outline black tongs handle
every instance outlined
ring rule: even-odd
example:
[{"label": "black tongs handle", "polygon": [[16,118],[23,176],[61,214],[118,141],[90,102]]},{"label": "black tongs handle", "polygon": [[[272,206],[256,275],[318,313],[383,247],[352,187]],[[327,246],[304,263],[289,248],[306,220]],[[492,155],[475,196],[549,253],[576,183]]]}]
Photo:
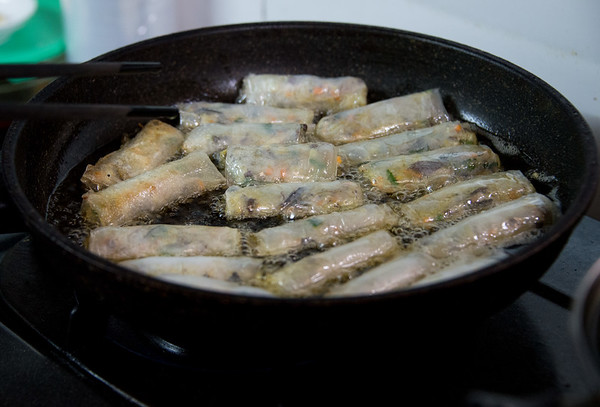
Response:
[{"label": "black tongs handle", "polygon": [[12,120],[15,119],[73,119],[123,118],[139,119],[148,118],[154,118],[175,124],[179,124],[179,111],[176,107],[170,106],[123,105],[113,104],[71,104],[49,103],[32,103],[22,104],[0,103],[0,118]]},{"label": "black tongs handle", "polygon": [[0,78],[17,78],[40,77],[69,76],[93,76],[155,72],[161,69],[161,62],[131,61],[126,62],[90,62],[78,64],[79,63],[50,63],[28,64],[0,64]]}]

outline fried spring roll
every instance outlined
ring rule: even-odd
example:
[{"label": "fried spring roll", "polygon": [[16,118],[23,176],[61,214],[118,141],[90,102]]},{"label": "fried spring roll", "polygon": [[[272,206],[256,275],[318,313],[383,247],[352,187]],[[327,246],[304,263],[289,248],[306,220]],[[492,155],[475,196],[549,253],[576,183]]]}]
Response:
[{"label": "fried spring roll", "polygon": [[196,225],[175,225],[157,224],[155,225],[123,226],[122,227],[112,226],[102,227],[91,230],[87,244],[88,250],[102,257],[115,261],[155,256],[238,256],[242,254],[241,243],[241,233],[239,229],[227,227]]},{"label": "fried spring roll", "polygon": [[285,108],[296,107],[310,109],[318,113],[329,114],[366,105],[367,95],[367,86],[362,79],[350,76],[329,78],[310,75],[286,75],[264,74],[250,74],[244,78],[238,101],[250,104],[275,106]]},{"label": "fried spring roll", "polygon": [[143,173],[164,163],[179,152],[185,137],[183,133],[174,127],[157,120],[151,120],[130,140],[119,149],[99,159],[96,164],[87,166],[81,179],[82,183],[92,190],[96,191]]},{"label": "fried spring roll", "polygon": [[220,292],[229,294],[255,296],[269,297],[273,297],[275,295],[264,289],[248,285],[244,285],[230,281],[219,280],[213,278],[195,275],[166,274],[157,276],[160,279],[168,282],[194,288]]},{"label": "fried spring roll", "polygon": [[386,262],[369,270],[345,283],[335,286],[329,291],[328,296],[372,295],[408,287],[435,271],[435,262],[433,258],[423,253],[415,252],[410,252],[401,254]]},{"label": "fried spring roll", "polygon": [[313,128],[313,124],[315,115],[313,111],[309,109],[293,108],[281,108],[269,106],[260,106],[248,104],[236,104],[212,102],[199,101],[195,102],[184,103],[177,105],[181,114],[181,127],[184,131],[188,131],[201,124],[208,123],[218,123],[222,124],[239,123],[243,122],[248,123],[297,123],[309,125],[309,133]]},{"label": "fried spring roll", "polygon": [[486,255],[481,257],[470,256],[468,254],[463,257],[461,253],[460,259],[456,260],[436,271],[427,275],[423,278],[413,283],[412,286],[416,287],[448,280],[468,274],[472,273],[498,262],[508,257],[508,255],[505,251],[498,250],[489,255],[486,252]]},{"label": "fried spring roll", "polygon": [[265,277],[263,282],[265,288],[279,295],[286,296],[305,296],[322,294],[328,283],[351,276],[357,271],[376,264],[390,257],[394,251],[398,249],[397,241],[388,231],[377,231],[346,244],[338,246],[323,252],[305,257],[298,261],[285,266],[281,269]]},{"label": "fried spring roll", "polygon": [[400,155],[419,153],[440,148],[468,144],[478,144],[477,137],[467,124],[455,121],[438,124],[434,126],[415,130],[406,131],[374,139],[344,144],[338,147],[338,154],[340,158],[340,167],[346,170],[368,161],[377,160]]},{"label": "fried spring roll", "polygon": [[388,229],[398,224],[398,217],[392,209],[387,205],[368,204],[355,209],[316,216],[283,224],[279,226],[264,229],[249,236],[249,241],[254,255],[261,256],[277,255],[300,250],[306,247],[321,247],[330,245],[336,242],[340,242],[351,237],[356,237],[375,230]]},{"label": "fried spring roll", "polygon": [[229,124],[207,123],[199,126],[190,131],[183,143],[183,150],[185,154],[198,150],[203,151],[209,155],[222,151],[233,145],[252,146],[258,146],[274,144],[298,144],[305,141],[306,128],[306,124],[290,123],[235,123]]},{"label": "fried spring roll", "polygon": [[151,276],[174,275],[183,275],[202,276],[225,281],[238,282],[244,282],[252,280],[262,267],[262,260],[244,256],[230,257],[198,256],[186,257],[159,257],[150,257],[121,261],[118,264],[129,269],[138,271]]},{"label": "fried spring roll", "polygon": [[228,148],[225,163],[225,174],[229,185],[244,185],[260,183],[297,182],[324,181],[334,181],[337,175],[337,154],[336,147],[328,143],[308,143],[310,144],[255,146],[232,146]]},{"label": "fried spring roll", "polygon": [[545,196],[537,193],[533,193],[472,216],[460,221],[454,225],[436,232],[416,242],[417,249],[422,251],[437,259],[442,259],[457,255],[461,252],[468,251],[472,254],[482,249],[497,248],[526,243],[538,236],[543,229],[554,223],[558,215],[557,209],[553,202]]},{"label": "fried spring roll", "polygon": [[84,194],[81,211],[82,215],[87,222],[95,225],[106,226],[110,225],[117,226],[125,224],[148,213],[156,212],[168,205],[186,200],[200,195],[207,191],[218,189],[226,185],[225,179],[204,152],[194,152],[182,158],[170,162],[132,178],[113,185],[98,192],[90,191]]},{"label": "fried spring roll", "polygon": [[367,162],[358,168],[360,173],[372,186],[385,193],[392,193],[399,192],[411,194],[433,191],[450,184],[478,175],[494,173],[500,170],[500,159],[489,147],[482,145],[463,145],[459,146],[442,148],[418,154],[412,154]]},{"label": "fried spring roll", "polygon": [[518,170],[512,170],[479,176],[447,186],[409,202],[402,204],[399,210],[412,227],[431,229],[456,221],[471,215],[494,207],[502,203],[519,198],[524,195],[535,192],[535,188],[527,178]]},{"label": "fried spring roll", "polygon": [[226,215],[227,219],[263,218],[274,216],[281,216],[289,219],[293,219],[351,209],[362,205],[364,201],[363,193],[359,184],[351,181],[341,180],[327,182],[285,183],[243,187],[235,186],[229,187],[225,193],[226,207]]},{"label": "fried spring roll", "polygon": [[384,100],[323,117],[317,124],[315,134],[316,138],[337,145],[379,137],[402,131],[425,127],[450,120],[449,116],[444,106],[438,88]]}]

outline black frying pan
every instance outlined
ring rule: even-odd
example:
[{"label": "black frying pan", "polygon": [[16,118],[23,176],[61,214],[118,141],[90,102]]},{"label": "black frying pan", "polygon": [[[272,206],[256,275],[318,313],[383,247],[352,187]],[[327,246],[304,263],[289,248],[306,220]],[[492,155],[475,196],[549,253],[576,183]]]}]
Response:
[{"label": "black frying pan", "polygon": [[277,299],[234,296],[172,285],[125,270],[82,249],[52,227],[45,219],[49,198],[69,171],[102,147],[135,130],[137,123],[124,120],[20,121],[10,126],[3,149],[3,171],[8,191],[36,241],[40,256],[50,260],[49,269],[59,271],[78,286],[78,295],[88,303],[132,321],[175,342],[189,345],[205,338],[242,338],[286,346],[311,343],[327,338],[385,338],[397,338],[397,328],[402,327],[401,335],[423,336],[422,329],[461,326],[485,317],[510,303],[542,275],[553,262],[590,203],[597,184],[597,157],[592,133],[580,114],[567,100],[541,80],[510,63],[474,49],[437,38],[387,28],[325,23],[268,23],[207,28],[165,36],[125,47],[96,58],[103,61],[160,61],[164,67],[159,73],[123,77],[59,78],[34,98],[36,102],[141,104],[166,105],[188,99],[234,102],[241,79],[249,73],[313,74],[323,76],[355,75],[364,79],[369,87],[369,102],[436,87],[441,90],[447,109],[455,118],[472,122],[480,128],[483,141],[489,133],[518,148],[520,156],[501,156],[507,165],[525,170],[534,168],[555,180],[541,188],[554,189],[563,206],[563,216],[542,239],[516,252],[509,259],[471,275],[428,286],[369,297],[325,299]]}]

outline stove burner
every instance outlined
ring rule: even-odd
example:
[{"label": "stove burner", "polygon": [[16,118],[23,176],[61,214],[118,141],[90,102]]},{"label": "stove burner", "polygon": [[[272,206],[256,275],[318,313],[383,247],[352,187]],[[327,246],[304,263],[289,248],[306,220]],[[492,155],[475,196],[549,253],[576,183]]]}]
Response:
[{"label": "stove burner", "polygon": [[[347,339],[354,349],[338,353],[327,338],[319,338],[333,351],[320,357],[291,360],[282,354],[271,359],[253,358],[226,358],[208,342],[194,346],[183,345],[151,332],[141,330],[131,323],[97,309],[75,293],[71,285],[56,273],[43,269],[34,256],[33,244],[29,236],[15,244],[23,235],[16,235],[11,239],[5,239],[1,251],[11,246],[0,261],[0,321],[46,357],[73,368],[86,389],[111,400],[110,405],[171,405],[176,404],[294,406],[298,405],[381,404],[394,400],[418,404],[453,405],[473,405],[499,394],[523,400],[567,392],[583,392],[580,384],[583,380],[569,341],[565,310],[535,294],[527,293],[512,306],[469,330],[456,332],[441,330],[418,345],[391,340],[370,346]],[[247,355],[257,355],[256,347],[248,347]],[[566,264],[574,264],[573,259],[567,257]],[[243,344],[245,338],[233,338]]]}]

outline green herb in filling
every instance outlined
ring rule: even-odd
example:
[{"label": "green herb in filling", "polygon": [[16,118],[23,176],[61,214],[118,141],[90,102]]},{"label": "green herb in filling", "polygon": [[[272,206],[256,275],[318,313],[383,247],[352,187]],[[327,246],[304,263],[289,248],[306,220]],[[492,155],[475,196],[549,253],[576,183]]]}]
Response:
[{"label": "green herb in filling", "polygon": [[398,184],[397,180],[393,174],[389,169],[386,170],[387,178],[388,180],[391,184],[396,185]]},{"label": "green herb in filling", "polygon": [[317,218],[313,218],[311,219],[307,219],[307,220],[313,227],[317,227],[323,223],[322,219]]}]

